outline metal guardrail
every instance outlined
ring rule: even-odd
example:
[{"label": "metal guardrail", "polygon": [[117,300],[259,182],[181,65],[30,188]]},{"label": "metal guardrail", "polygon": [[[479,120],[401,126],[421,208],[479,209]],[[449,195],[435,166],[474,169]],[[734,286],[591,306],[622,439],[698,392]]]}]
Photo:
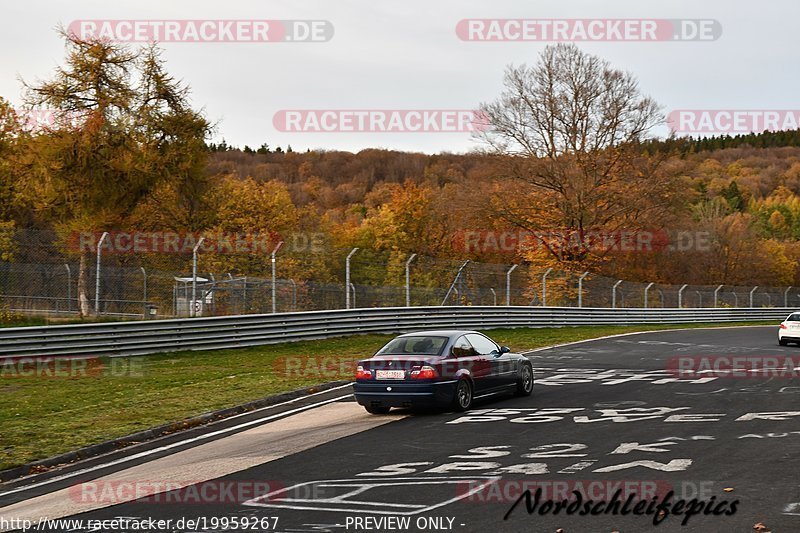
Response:
[{"label": "metal guardrail", "polygon": [[174,351],[205,350],[246,347],[284,342],[369,333],[390,333],[423,329],[448,328],[492,329],[498,328],[687,323],[710,322],[781,321],[793,310],[785,308],[628,309],[588,308],[488,307],[424,307],[378,308],[235,316],[33,327],[0,328],[0,357],[61,356],[111,356],[140,355]]}]

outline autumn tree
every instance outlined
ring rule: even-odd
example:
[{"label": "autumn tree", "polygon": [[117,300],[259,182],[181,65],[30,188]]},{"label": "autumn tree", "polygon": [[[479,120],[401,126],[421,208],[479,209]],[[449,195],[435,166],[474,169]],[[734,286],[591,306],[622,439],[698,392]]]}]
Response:
[{"label": "autumn tree", "polygon": [[[401,185],[392,183],[377,188],[366,198],[366,215],[361,223],[355,230],[355,235],[349,243],[364,248],[370,248],[383,254],[387,262],[386,268],[380,267],[373,277],[378,281],[389,284],[399,284],[403,278],[405,262],[412,253],[429,256],[443,256],[449,249],[452,233],[447,219],[455,215],[454,209],[449,212],[443,211],[439,189],[418,185],[408,180]],[[428,282],[432,280],[431,276],[418,276]]]},{"label": "autumn tree", "polygon": [[[298,223],[298,214],[285,185],[276,181],[258,182],[252,178],[241,179],[231,176],[221,176],[210,192],[208,201],[215,215],[207,229],[210,234],[220,233],[248,239],[259,239],[269,247],[276,245],[280,240],[288,240],[292,232],[296,230]],[[224,271],[237,270],[250,273],[254,275],[265,273],[269,268],[269,252],[261,247],[251,253],[238,254],[234,256],[203,257],[204,264],[215,267]]]},{"label": "autumn tree", "polygon": [[[33,144],[33,154],[27,176],[29,189],[33,190],[44,215],[63,234],[74,232],[121,228],[140,202],[160,186],[170,183],[178,190],[190,189],[205,179],[206,140],[212,127],[202,113],[190,107],[188,88],[167,73],[158,48],[154,46],[137,49],[106,40],[84,39],[70,33],[62,32],[66,45],[65,65],[57,68],[51,80],[26,84],[26,104],[31,108],[52,109],[56,123],[38,136]],[[87,292],[87,251],[81,251],[80,258],[78,293],[81,315],[91,314]]]},{"label": "autumn tree", "polygon": [[15,111],[5,99],[0,98],[0,261],[10,261],[13,257],[15,248],[12,236],[15,225],[16,212],[19,205],[19,165],[21,155],[27,135]]},{"label": "autumn tree", "polygon": [[630,74],[612,68],[608,62],[584,52],[571,43],[546,47],[535,66],[511,66],[506,71],[503,91],[498,99],[481,107],[486,119],[486,129],[477,135],[491,152],[499,156],[498,174],[506,180],[494,200],[494,210],[510,224],[539,236],[554,229],[559,238],[537,237],[536,250],[544,250],[553,266],[590,267],[597,258],[597,251],[586,245],[588,233],[592,231],[634,230],[652,224],[666,214],[676,187],[662,167],[664,155],[645,156],[641,144],[652,128],[664,120],[657,103],[642,93],[635,78]]},{"label": "autumn tree", "polygon": [[296,209],[285,185],[276,181],[257,182],[253,178],[239,179],[229,175],[220,179],[213,190],[210,201],[214,208],[216,216],[214,228],[227,232],[259,232],[265,234],[286,234],[295,228],[298,221]]},{"label": "autumn tree", "polygon": [[6,100],[0,98],[0,222],[10,221],[13,217],[12,209],[14,204],[18,176],[15,167],[15,161],[18,157],[19,153],[20,138],[23,132],[15,111]]}]

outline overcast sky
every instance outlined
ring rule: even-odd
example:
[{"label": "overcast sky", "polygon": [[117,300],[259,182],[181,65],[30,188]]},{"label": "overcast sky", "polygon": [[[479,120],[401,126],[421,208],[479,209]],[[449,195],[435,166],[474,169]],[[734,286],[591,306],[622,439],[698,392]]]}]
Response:
[{"label": "overcast sky", "polygon": [[411,0],[116,0],[72,0],[68,2],[28,0],[4,3],[0,27],[1,62],[0,95],[19,105],[21,79],[48,78],[63,58],[63,45],[53,28],[83,19],[146,20],[207,19],[327,20],[336,34],[328,42],[216,43],[177,42],[163,44],[169,71],[191,85],[193,102],[218,124],[217,140],[224,138],[232,145],[256,147],[264,142],[300,150],[319,148],[356,151],[376,147],[437,153],[442,151],[465,152],[476,146],[468,133],[291,133],[276,131],[272,117],[282,109],[472,109],[500,94],[505,65],[534,62],[546,42],[467,42],[458,38],[455,25],[464,18],[565,19],[580,18],[715,19],[722,25],[722,36],[715,41],[672,42],[584,42],[579,46],[638,76],[642,90],[663,105],[666,112],[675,109],[800,109],[799,4],[796,0],[766,0],[759,3],[739,0],[675,0],[659,2],[638,0]]}]

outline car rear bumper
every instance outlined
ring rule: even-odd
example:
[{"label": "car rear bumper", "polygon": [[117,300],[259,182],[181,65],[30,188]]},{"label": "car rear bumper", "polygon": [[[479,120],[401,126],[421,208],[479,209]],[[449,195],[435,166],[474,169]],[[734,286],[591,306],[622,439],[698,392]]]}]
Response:
[{"label": "car rear bumper", "polygon": [[779,334],[779,340],[790,342],[800,342],[800,331],[792,331],[791,333],[787,333]]},{"label": "car rear bumper", "polygon": [[367,407],[417,407],[443,405],[449,404],[454,399],[457,381],[453,381],[419,383],[395,382],[355,382],[354,387],[356,401],[361,405]]}]

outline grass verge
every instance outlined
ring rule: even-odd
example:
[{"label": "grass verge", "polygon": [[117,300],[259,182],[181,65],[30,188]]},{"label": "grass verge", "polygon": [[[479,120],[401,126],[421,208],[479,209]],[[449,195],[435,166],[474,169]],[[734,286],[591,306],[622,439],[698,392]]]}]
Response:
[{"label": "grass verge", "polygon": [[[92,360],[56,366],[52,363],[36,369],[7,363],[0,367],[0,470],[9,468],[210,411],[325,382],[351,378],[355,361],[373,353],[394,335],[366,335],[333,339],[204,352],[182,352],[126,358]],[[710,326],[719,324],[685,325],[589,326],[583,327],[503,329],[486,331],[496,341],[517,351],[616,334],[640,331]]]},{"label": "grass verge", "polygon": [[[73,316],[35,316],[12,313],[6,311],[0,310],[0,328],[7,328],[37,326],[84,324],[88,324],[118,322],[125,321],[125,317],[103,317],[99,319],[95,317],[82,318]],[[131,317],[126,320],[140,320],[141,317],[137,318]]]}]

